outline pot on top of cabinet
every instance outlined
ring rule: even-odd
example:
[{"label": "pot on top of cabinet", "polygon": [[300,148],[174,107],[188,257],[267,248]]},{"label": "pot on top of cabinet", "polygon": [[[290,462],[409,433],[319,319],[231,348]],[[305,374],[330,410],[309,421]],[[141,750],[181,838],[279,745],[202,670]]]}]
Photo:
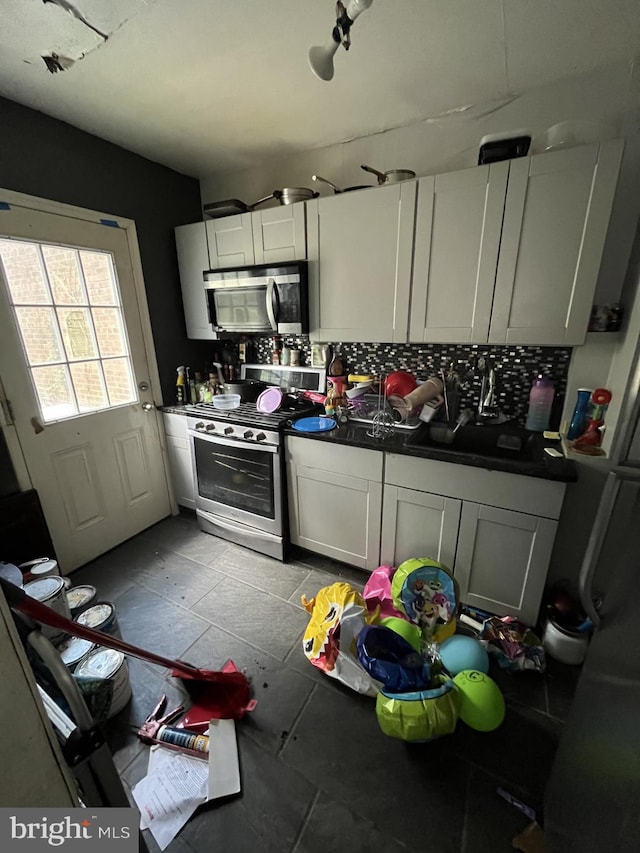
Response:
[{"label": "pot on top of cabinet", "polygon": [[397,169],[389,170],[385,172],[381,172],[367,165],[361,165],[361,169],[377,176],[378,181],[378,185],[399,183],[403,181],[413,179],[417,176],[414,171],[406,169]]}]

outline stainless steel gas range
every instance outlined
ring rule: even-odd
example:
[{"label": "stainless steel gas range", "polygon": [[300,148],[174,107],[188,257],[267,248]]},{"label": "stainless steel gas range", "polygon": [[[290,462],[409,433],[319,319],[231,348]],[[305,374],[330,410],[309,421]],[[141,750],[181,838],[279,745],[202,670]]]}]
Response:
[{"label": "stainless steel gas range", "polygon": [[[318,410],[313,402],[296,394],[284,394],[282,407],[272,414],[258,412],[255,403],[241,403],[237,409],[220,410],[207,403],[186,406],[194,479],[197,484],[196,513],[201,530],[282,560],[286,560],[288,544],[288,524],[282,428],[295,419]],[[284,390],[298,387],[310,390],[324,390],[325,371],[309,368],[286,369],[278,366],[265,365],[243,370],[243,378],[259,373],[262,380],[275,385],[282,385]]]}]

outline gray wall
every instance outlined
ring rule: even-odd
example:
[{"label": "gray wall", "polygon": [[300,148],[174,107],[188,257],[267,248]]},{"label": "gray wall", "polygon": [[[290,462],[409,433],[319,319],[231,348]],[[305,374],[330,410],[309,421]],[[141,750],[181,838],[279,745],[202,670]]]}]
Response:
[{"label": "gray wall", "polygon": [[0,187],[132,219],[136,224],[149,307],[164,399],[171,403],[175,388],[175,365],[189,364],[196,368],[212,357],[207,343],[190,341],[186,337],[173,232],[174,226],[202,219],[199,185],[197,181],[75,128],[11,101],[0,98]]}]

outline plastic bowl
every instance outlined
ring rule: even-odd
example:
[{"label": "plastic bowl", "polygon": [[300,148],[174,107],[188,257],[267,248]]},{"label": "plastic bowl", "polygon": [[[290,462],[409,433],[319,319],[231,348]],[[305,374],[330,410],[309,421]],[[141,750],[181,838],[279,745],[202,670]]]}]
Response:
[{"label": "plastic bowl", "polygon": [[213,396],[213,407],[219,409],[232,409],[236,408],[240,405],[241,397],[239,394],[223,394]]}]

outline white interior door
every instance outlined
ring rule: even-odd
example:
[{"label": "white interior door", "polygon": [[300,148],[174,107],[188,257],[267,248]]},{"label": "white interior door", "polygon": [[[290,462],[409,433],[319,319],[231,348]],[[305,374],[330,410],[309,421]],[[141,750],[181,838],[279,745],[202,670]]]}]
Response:
[{"label": "white interior door", "polygon": [[130,247],[126,230],[97,222],[13,205],[0,212],[0,374],[31,480],[39,495],[62,570],[67,572],[97,556],[169,514],[170,502],[135,284]]}]

